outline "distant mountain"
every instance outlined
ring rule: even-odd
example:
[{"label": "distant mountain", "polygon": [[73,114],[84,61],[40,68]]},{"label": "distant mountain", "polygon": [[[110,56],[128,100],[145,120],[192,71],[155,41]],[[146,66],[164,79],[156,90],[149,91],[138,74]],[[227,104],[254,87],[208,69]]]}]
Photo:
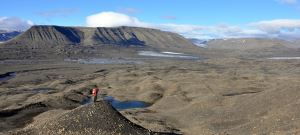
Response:
[{"label": "distant mountain", "polygon": [[295,39],[297,40],[290,41],[292,42],[299,47],[300,47],[300,39]]},{"label": "distant mountain", "polygon": [[94,56],[109,57],[115,56],[120,57],[124,55],[134,55],[139,50],[165,51],[189,53],[198,53],[200,49],[183,37],[178,34],[162,31],[155,29],[132,27],[116,27],[110,28],[100,27],[96,28],[82,27],[47,26],[46,26],[34,26],[19,36],[0,46],[1,50],[0,54],[0,58],[10,58],[18,52],[18,57],[23,57],[20,55],[24,55],[32,57],[39,55],[43,55],[43,57],[47,57],[51,55],[56,56],[60,55],[69,56],[85,56],[90,55]]},{"label": "distant mountain", "polygon": [[207,43],[209,40],[200,39],[194,38],[189,38],[188,40],[192,42],[194,44],[200,47],[204,47],[203,48],[207,47]]},{"label": "distant mountain", "polygon": [[8,41],[9,40],[21,34],[23,32],[17,31],[10,31],[0,30],[0,42]]},{"label": "distant mountain", "polygon": [[207,48],[216,49],[221,49],[240,50],[252,50],[270,48],[278,48],[276,49],[285,48],[300,48],[300,47],[297,43],[283,40],[277,39],[259,38],[239,38],[235,39],[217,39],[211,40],[206,43],[207,44]]}]

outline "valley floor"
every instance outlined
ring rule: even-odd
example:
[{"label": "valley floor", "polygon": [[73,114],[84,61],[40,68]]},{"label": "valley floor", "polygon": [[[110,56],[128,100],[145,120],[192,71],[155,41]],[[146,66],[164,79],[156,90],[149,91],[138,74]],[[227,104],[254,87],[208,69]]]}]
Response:
[{"label": "valley floor", "polygon": [[217,59],[197,60],[147,60],[140,64],[129,63],[112,65],[82,64],[54,60],[36,61],[8,61],[0,63],[0,75],[9,72],[16,72],[16,77],[9,80],[0,82],[0,132],[4,133],[21,128],[27,128],[41,123],[67,110],[73,109],[81,105],[80,102],[87,96],[92,85],[97,84],[101,89],[101,93],[110,95],[119,100],[136,100],[151,103],[150,107],[142,109],[133,109],[120,111],[123,115],[135,123],[153,131],[166,131],[190,135],[207,134],[231,134],[235,135],[244,134],[300,134],[300,60],[251,59],[219,58]]}]

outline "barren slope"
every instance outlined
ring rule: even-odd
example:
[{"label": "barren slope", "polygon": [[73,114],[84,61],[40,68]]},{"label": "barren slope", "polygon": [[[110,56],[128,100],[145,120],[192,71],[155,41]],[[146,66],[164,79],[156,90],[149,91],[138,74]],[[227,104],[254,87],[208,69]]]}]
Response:
[{"label": "barren slope", "polygon": [[132,54],[138,50],[174,51],[193,53],[197,53],[201,50],[198,48],[183,37],[177,34],[153,29],[133,27],[122,27],[108,28],[100,27],[96,28],[80,27],[47,26],[34,26],[21,35],[7,43],[0,46],[1,50],[1,58],[9,58],[19,56],[18,52],[23,52],[19,54],[29,58],[36,57],[44,53],[48,54],[43,57],[49,57],[54,54],[62,56],[91,55],[91,54],[100,55],[108,51],[121,49],[120,51],[128,54]]}]

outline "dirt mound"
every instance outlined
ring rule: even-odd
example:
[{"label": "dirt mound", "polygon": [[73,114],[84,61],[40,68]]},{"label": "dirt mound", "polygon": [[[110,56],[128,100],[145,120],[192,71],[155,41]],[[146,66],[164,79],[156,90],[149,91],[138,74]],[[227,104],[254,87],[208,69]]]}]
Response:
[{"label": "dirt mound", "polygon": [[90,104],[82,106],[70,111],[68,111],[57,116],[53,119],[51,119],[39,125],[25,129],[12,134],[28,134],[33,135],[37,134],[50,135],[56,134],[65,135],[83,135],[81,134],[90,135],[94,134],[101,135],[113,135],[120,134],[143,135],[149,135],[168,134],[166,133],[157,133],[153,132],[131,122],[120,114],[120,113],[113,108],[110,104],[105,101],[101,101],[94,104]]}]

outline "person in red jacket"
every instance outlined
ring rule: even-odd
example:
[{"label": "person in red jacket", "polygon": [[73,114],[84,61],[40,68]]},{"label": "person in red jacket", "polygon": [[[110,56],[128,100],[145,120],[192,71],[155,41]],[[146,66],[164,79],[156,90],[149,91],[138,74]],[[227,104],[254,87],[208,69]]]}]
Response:
[{"label": "person in red jacket", "polygon": [[97,101],[97,97],[98,95],[99,89],[97,85],[94,85],[94,88],[92,90],[92,101],[95,102]]}]

